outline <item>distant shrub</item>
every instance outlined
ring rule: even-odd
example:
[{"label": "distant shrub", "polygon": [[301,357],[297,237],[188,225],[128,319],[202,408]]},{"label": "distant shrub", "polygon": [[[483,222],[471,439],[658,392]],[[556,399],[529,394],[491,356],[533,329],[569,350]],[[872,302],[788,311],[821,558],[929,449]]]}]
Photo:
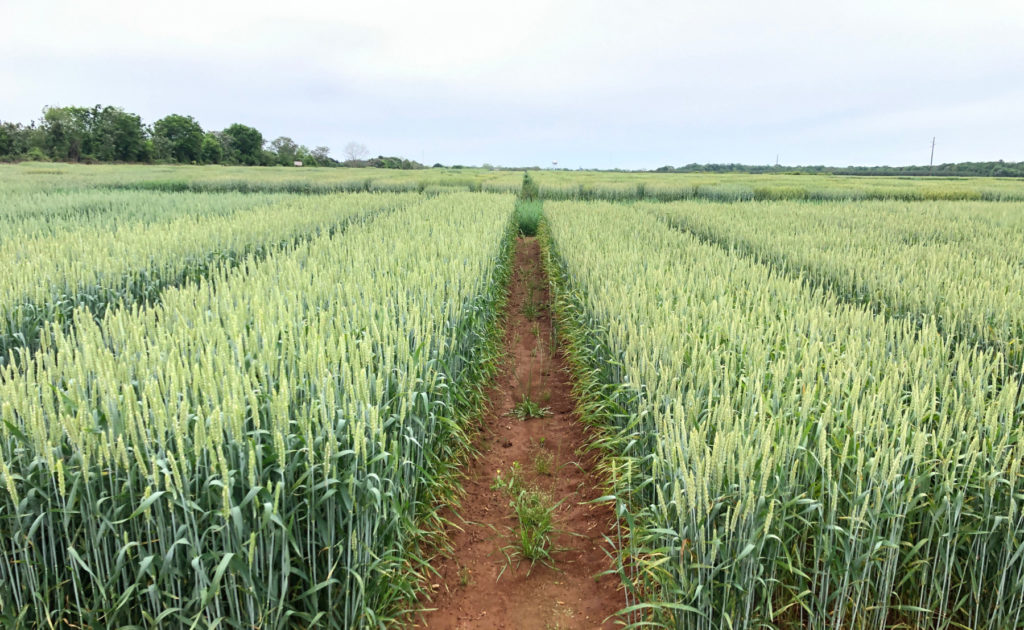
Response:
[{"label": "distant shrub", "polygon": [[32,161],[38,161],[42,162],[49,161],[48,156],[44,153],[42,149],[38,147],[32,147],[25,155],[25,159]]},{"label": "distant shrub", "polygon": [[523,182],[520,190],[519,199],[527,201],[533,201],[540,198],[540,192],[538,186],[528,173],[524,173]]}]

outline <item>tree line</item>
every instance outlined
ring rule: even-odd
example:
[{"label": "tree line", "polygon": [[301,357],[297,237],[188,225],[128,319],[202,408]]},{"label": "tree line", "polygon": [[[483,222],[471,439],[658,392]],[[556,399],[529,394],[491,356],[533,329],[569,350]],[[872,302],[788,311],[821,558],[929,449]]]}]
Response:
[{"label": "tree line", "polygon": [[768,173],[813,174],[822,173],[842,175],[903,176],[932,176],[955,177],[978,176],[1005,177],[1024,177],[1024,162],[1007,162],[1006,161],[947,163],[933,166],[855,166],[842,167],[820,166],[790,166],[727,164],[698,164],[694,163],[679,167],[665,166],[658,168],[657,172],[695,173],[742,173],[761,174]]},{"label": "tree line", "polygon": [[283,136],[267,143],[259,130],[237,122],[220,131],[206,131],[193,116],[171,114],[146,126],[139,115],[125,111],[119,107],[97,105],[91,108],[74,106],[45,108],[40,119],[27,124],[6,121],[0,122],[0,159],[9,161],[24,160],[50,160],[68,162],[152,162],[197,164],[292,165],[296,160],[311,165],[339,165],[337,161],[329,156],[329,147],[321,146],[311,149]]},{"label": "tree line", "polygon": [[97,105],[93,107],[46,107],[40,120],[25,124],[0,120],[0,161],[38,160],[42,161],[81,162],[160,163],[289,166],[299,162],[306,166],[374,166],[384,168],[423,168],[419,163],[392,157],[365,159],[367,151],[363,145],[351,142],[345,149],[347,160],[339,161],[331,157],[328,146],[306,147],[283,135],[267,143],[261,131],[238,122],[220,131],[205,130],[193,116],[171,114],[146,126],[139,115],[125,111],[121,107]]}]

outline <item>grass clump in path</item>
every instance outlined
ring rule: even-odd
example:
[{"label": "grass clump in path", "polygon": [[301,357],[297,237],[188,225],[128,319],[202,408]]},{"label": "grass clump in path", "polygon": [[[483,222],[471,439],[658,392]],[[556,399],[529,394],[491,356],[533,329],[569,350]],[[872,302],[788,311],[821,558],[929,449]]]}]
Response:
[{"label": "grass clump in path", "polygon": [[542,418],[551,415],[551,411],[550,407],[541,407],[540,404],[530,399],[528,396],[524,395],[521,401],[516,404],[511,412],[517,419],[524,421],[535,418]]},{"label": "grass clump in path", "polygon": [[537,490],[522,491],[513,501],[511,505],[518,521],[518,526],[516,550],[522,558],[530,561],[531,566],[540,561],[552,567],[551,548],[552,537],[555,531],[554,522],[554,511],[557,506],[547,494]]},{"label": "grass clump in path", "polygon": [[513,462],[506,477],[499,470],[490,489],[504,492],[510,499],[510,504],[518,525],[512,529],[514,533],[514,543],[502,549],[510,564],[528,559],[532,567],[539,561],[548,566],[554,568],[552,553],[552,539],[557,531],[554,524],[554,513],[560,502],[556,502],[546,493],[526,483],[522,475],[522,468],[519,462]]}]

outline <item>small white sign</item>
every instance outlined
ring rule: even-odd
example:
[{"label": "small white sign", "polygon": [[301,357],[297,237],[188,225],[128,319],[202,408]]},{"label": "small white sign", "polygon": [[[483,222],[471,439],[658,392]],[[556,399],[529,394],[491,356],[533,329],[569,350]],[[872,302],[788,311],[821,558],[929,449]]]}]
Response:
[{"label": "small white sign", "polygon": [[293,162],[294,166],[299,167],[303,166],[303,162],[297,160]]}]

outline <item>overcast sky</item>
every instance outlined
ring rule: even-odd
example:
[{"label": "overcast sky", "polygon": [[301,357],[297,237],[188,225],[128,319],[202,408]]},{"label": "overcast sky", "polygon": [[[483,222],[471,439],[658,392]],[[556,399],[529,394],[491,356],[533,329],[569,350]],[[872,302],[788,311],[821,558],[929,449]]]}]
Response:
[{"label": "overcast sky", "polygon": [[652,168],[696,162],[734,162],[830,165],[927,164],[932,137],[937,136],[935,161],[1024,160],[1024,0],[660,1],[451,2],[446,0],[330,2],[106,1],[0,0],[0,119],[24,122],[39,118],[44,105],[116,104],[150,122],[170,113],[193,114],[206,129],[221,129],[236,121],[257,127],[268,140],[284,134],[305,145],[328,145],[337,158],[348,141],[361,141],[374,154],[400,155],[433,164],[551,165],[603,168]]}]

